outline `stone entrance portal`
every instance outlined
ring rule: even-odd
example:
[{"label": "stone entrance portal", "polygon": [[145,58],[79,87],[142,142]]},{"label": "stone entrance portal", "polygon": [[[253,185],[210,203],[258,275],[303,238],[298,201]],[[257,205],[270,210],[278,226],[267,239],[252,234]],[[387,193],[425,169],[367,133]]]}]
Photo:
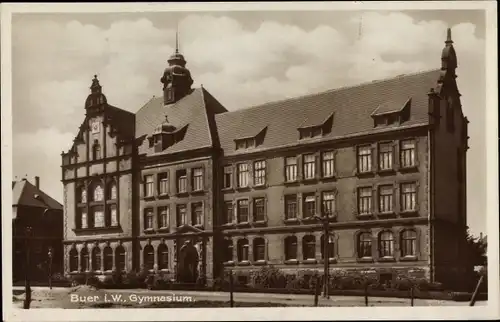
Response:
[{"label": "stone entrance portal", "polygon": [[181,247],[179,253],[179,257],[177,273],[177,281],[184,283],[196,283],[199,274],[198,270],[198,266],[199,260],[198,251],[191,241],[187,239]]}]

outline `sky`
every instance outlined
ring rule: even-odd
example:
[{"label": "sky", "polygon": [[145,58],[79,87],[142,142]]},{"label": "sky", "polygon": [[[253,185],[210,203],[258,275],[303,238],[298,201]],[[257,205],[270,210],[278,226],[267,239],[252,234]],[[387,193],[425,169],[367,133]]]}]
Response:
[{"label": "sky", "polygon": [[410,11],[305,11],[189,12],[12,14],[12,65],[13,173],[14,179],[41,177],[41,188],[62,203],[63,193],[61,179],[61,152],[68,151],[84,117],[84,104],[93,75],[97,74],[110,104],[134,112],[152,97],[162,95],[161,76],[174,49],[176,28],[179,33],[179,45],[194,79],[194,88],[202,85],[230,111],[266,102],[408,73],[438,68],[446,34],[446,28],[450,26],[458,59],[457,79],[464,113],[469,119],[470,148],[468,152],[468,224],[475,235],[486,230],[486,215],[485,80],[485,13],[479,10],[414,10]]}]

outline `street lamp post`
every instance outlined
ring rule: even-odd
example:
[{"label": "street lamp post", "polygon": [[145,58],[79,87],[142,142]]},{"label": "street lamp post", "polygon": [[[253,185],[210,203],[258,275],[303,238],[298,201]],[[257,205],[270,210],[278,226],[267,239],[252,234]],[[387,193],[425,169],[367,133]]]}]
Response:
[{"label": "street lamp post", "polygon": [[324,264],[324,288],[323,297],[329,299],[329,220],[328,216],[322,216],[315,215],[314,218],[319,221],[323,224],[323,230],[324,234],[323,238],[324,246],[323,244]]},{"label": "street lamp post", "polygon": [[25,229],[25,249],[26,255],[25,278],[25,292],[24,309],[30,309],[31,297],[30,273],[31,268],[30,257],[30,242],[32,230],[32,227],[27,226]]},{"label": "street lamp post", "polygon": [[52,289],[52,265],[53,251],[52,247],[49,247],[48,250],[48,261],[49,259],[48,268],[48,274],[49,274],[48,278],[49,284],[49,288]]}]

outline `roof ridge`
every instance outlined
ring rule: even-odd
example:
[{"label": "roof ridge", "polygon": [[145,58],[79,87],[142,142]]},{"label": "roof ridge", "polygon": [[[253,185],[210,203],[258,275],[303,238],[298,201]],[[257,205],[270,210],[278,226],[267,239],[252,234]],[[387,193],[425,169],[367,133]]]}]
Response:
[{"label": "roof ridge", "polygon": [[[200,93],[203,106],[204,113],[204,117],[207,124],[208,129],[208,133],[210,137],[210,144],[213,145],[213,140],[211,128],[208,113],[209,115],[208,107],[209,109],[207,102],[206,103],[205,91],[203,87],[201,87]],[[195,92],[197,88],[195,88],[193,92]],[[210,113],[212,113],[213,114],[211,110]]]},{"label": "roof ridge", "polygon": [[[393,80],[402,77],[408,77],[415,76],[427,73],[439,71],[441,68],[435,68],[433,69],[423,70],[416,72],[387,77],[385,78],[364,82],[353,85],[349,85],[323,91],[292,97],[271,101],[260,104],[238,109],[233,111],[227,111],[230,113],[235,113],[251,109],[268,106],[274,104],[295,100],[312,97],[335,92],[347,89],[360,87],[365,86],[371,84],[381,83]],[[220,114],[225,114],[224,112]]]},{"label": "roof ridge", "polygon": [[150,99],[143,104],[142,107],[141,107],[134,113],[132,114],[136,114],[138,113],[144,108],[152,101],[155,99],[159,98],[160,97],[156,97],[154,94]]}]

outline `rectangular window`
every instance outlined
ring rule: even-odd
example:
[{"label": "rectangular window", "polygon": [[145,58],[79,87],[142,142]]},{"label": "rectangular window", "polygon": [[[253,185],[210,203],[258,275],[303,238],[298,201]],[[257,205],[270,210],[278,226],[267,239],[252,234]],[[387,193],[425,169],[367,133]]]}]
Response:
[{"label": "rectangular window", "polygon": [[297,180],[297,158],[295,157],[289,157],[285,158],[285,178],[286,182],[293,182]]},{"label": "rectangular window", "polygon": [[164,228],[169,227],[170,217],[170,209],[167,205],[166,207],[159,207],[158,210],[158,224],[159,228]]},{"label": "rectangular window", "polygon": [[314,194],[304,195],[304,201],[303,210],[304,218],[312,218],[315,214],[316,216],[316,198]]},{"label": "rectangular window", "polygon": [[104,212],[102,208],[103,207],[98,206],[97,207],[93,207],[92,210],[94,218],[94,227],[98,228],[103,227],[105,227],[105,223]]},{"label": "rectangular window", "polygon": [[82,229],[88,228],[88,224],[87,211],[86,209],[80,209],[81,227]]},{"label": "rectangular window", "polygon": [[371,214],[372,210],[372,188],[368,187],[366,188],[359,188],[358,191],[358,213],[361,214]]},{"label": "rectangular window", "polygon": [[165,195],[168,194],[169,189],[169,185],[168,174],[166,173],[162,173],[158,175],[159,184],[158,185],[159,194],[161,195]]},{"label": "rectangular window", "polygon": [[203,204],[201,203],[194,203],[192,206],[192,225],[202,225],[204,224],[203,215]]},{"label": "rectangular window", "polygon": [[238,223],[244,223],[248,222],[248,213],[249,215],[248,200],[246,199],[242,199],[244,200],[238,200],[237,205],[237,215]]},{"label": "rectangular window", "polygon": [[145,197],[150,197],[154,195],[154,179],[153,175],[148,175],[146,176],[145,177],[145,182],[144,193]]},{"label": "rectangular window", "polygon": [[196,168],[194,169],[193,170],[193,177],[192,181],[193,191],[202,191],[203,189],[203,169],[201,168]]},{"label": "rectangular window", "polygon": [[261,221],[265,221],[265,199],[263,198],[255,198],[253,202],[254,210],[253,208],[254,217],[254,221],[257,222]]},{"label": "rectangular window", "polygon": [[416,195],[417,193],[416,188],[416,184],[414,183],[406,183],[401,185],[401,209],[403,212],[414,211],[416,210]]},{"label": "rectangular window", "polygon": [[392,147],[393,147],[392,143],[381,143],[379,146],[379,169],[382,170],[391,170],[393,167],[393,152]]},{"label": "rectangular window", "polygon": [[297,218],[297,196],[295,195],[289,195],[285,196],[285,218],[288,219],[293,219]]},{"label": "rectangular window", "polygon": [[369,146],[361,146],[363,147],[358,147],[358,172],[361,173],[371,172],[372,170],[372,162],[371,147]]},{"label": "rectangular window", "polygon": [[334,216],[335,212],[335,196],[334,192],[324,192],[323,195],[322,199],[323,203],[323,216],[327,216],[329,217]]},{"label": "rectangular window", "polygon": [[114,226],[118,226],[118,218],[117,207],[116,205],[112,205],[111,204],[110,209],[111,226],[116,227]]},{"label": "rectangular window", "polygon": [[249,186],[248,185],[248,176],[249,178],[248,164],[244,163],[240,163],[237,168],[238,174],[238,187],[240,188]]},{"label": "rectangular window", "polygon": [[412,167],[416,165],[415,158],[415,151],[416,147],[415,142],[414,140],[404,140],[402,141],[401,142],[401,167],[405,168]]},{"label": "rectangular window", "polygon": [[144,212],[144,229],[153,229],[153,209],[145,209]]},{"label": "rectangular window", "polygon": [[234,210],[233,209],[233,205],[232,201],[226,201],[225,204],[225,223],[232,223],[233,221]]},{"label": "rectangular window", "polygon": [[257,161],[255,162],[254,163],[254,184],[257,185],[264,185],[266,181],[266,161]]},{"label": "rectangular window", "polygon": [[229,165],[224,167],[224,188],[227,189],[232,187],[232,175],[233,169],[232,171],[232,166]]},{"label": "rectangular window", "polygon": [[315,166],[315,155],[313,154],[306,154],[308,155],[304,155],[304,166],[303,164],[304,179],[311,179],[315,178],[316,171]]},{"label": "rectangular window", "polygon": [[188,224],[187,219],[187,212],[186,205],[178,205],[177,208],[177,226],[181,226],[186,225]]},{"label": "rectangular window", "polygon": [[187,172],[184,168],[183,170],[178,170],[176,174],[177,174],[177,192],[179,193],[183,193],[187,192]]},{"label": "rectangular window", "polygon": [[385,186],[380,186],[379,189],[379,212],[382,213],[389,213],[393,211],[393,186],[391,185],[387,185]]},{"label": "rectangular window", "polygon": [[249,138],[247,139],[237,140],[236,143],[236,149],[238,150],[251,148],[255,146],[255,139],[253,138]]},{"label": "rectangular window", "polygon": [[324,152],[322,156],[322,173],[323,177],[333,177],[334,175],[334,152],[332,151],[327,151],[329,152]]}]

